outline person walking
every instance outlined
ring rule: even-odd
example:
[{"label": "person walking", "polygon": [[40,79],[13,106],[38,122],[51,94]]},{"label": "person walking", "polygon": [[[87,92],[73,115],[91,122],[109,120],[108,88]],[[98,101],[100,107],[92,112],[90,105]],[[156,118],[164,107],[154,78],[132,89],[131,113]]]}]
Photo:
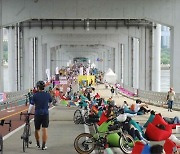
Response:
[{"label": "person walking", "polygon": [[[45,150],[47,149],[46,145],[47,139],[47,129],[49,125],[49,110],[48,112],[49,105],[52,101],[51,95],[48,93],[47,93],[44,91],[45,85],[44,81],[38,81],[36,85],[37,87],[37,93],[34,94],[29,106],[28,113],[30,113],[34,105],[35,107],[35,114],[34,118],[35,132],[35,137],[37,145],[37,147],[43,149],[41,150]],[[40,130],[42,126],[42,148],[40,145]]]},{"label": "person walking", "polygon": [[167,97],[168,111],[172,112],[172,107],[174,102],[175,96],[175,91],[174,93],[172,86],[168,92]]},{"label": "person walking", "polygon": [[111,92],[111,97],[115,96],[114,95],[114,91],[115,92],[113,85],[110,90]]}]

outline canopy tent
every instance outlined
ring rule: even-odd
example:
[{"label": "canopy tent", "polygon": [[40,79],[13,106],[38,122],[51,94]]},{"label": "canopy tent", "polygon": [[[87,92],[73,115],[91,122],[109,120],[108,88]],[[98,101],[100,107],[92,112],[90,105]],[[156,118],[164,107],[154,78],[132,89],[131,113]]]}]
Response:
[{"label": "canopy tent", "polygon": [[117,82],[117,75],[113,72],[111,68],[109,68],[105,74],[104,77],[103,81],[105,82],[105,81],[109,83],[114,84]]}]

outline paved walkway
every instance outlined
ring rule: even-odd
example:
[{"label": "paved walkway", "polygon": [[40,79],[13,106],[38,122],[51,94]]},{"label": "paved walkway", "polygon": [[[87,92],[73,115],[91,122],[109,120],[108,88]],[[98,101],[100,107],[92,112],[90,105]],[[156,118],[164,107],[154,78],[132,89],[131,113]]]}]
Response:
[{"label": "paved walkway", "polygon": [[[75,150],[73,145],[75,137],[81,133],[85,131],[84,126],[85,125],[75,125],[73,122],[73,117],[74,111],[77,109],[74,107],[66,107],[59,105],[55,107],[50,111],[50,125],[48,131],[48,141],[47,143],[48,149],[44,151],[36,149],[35,144],[33,122],[32,125],[32,136],[31,138],[33,143],[31,144],[29,149],[27,149],[26,153],[31,154],[42,154],[40,153],[47,154],[74,154],[78,153]],[[4,141],[4,153],[7,154],[18,154],[23,153],[22,148],[22,141],[20,137],[24,129],[20,129],[9,137]],[[163,116],[171,117],[178,116],[180,117],[180,112],[176,111],[170,112],[166,111],[168,110],[163,108],[153,106],[149,106],[150,109],[153,109],[158,112],[161,112]],[[110,89],[105,89],[104,85],[97,85],[96,90],[102,97],[107,98],[111,96]],[[120,95],[119,96],[115,96],[114,99],[116,101],[117,105],[121,105],[125,99],[129,104],[131,104],[135,101],[131,100]],[[148,115],[145,115],[141,116],[137,116],[133,118],[143,124],[144,124],[148,118],[150,116]],[[122,153],[116,149],[114,149],[115,153]],[[180,137],[180,134],[175,134],[179,137]]]}]

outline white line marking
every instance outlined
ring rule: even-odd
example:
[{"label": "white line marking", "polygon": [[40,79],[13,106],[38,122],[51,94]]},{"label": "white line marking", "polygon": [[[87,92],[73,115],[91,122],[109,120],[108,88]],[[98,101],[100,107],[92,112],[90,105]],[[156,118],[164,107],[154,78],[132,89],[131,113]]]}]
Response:
[{"label": "white line marking", "polygon": [[[3,137],[3,140],[5,140],[17,132],[25,126],[25,124],[22,125],[14,130]],[[51,110],[56,107],[54,106],[49,109],[50,110]],[[35,119],[33,117],[33,120],[32,118],[30,122],[31,122]]]}]

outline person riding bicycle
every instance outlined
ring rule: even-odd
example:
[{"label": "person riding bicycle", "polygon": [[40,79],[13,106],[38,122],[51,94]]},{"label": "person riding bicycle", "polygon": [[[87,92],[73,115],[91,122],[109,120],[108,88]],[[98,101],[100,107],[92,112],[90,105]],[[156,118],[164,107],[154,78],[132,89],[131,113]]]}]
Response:
[{"label": "person riding bicycle", "polygon": [[49,125],[49,110],[48,112],[49,105],[52,101],[51,95],[48,93],[47,93],[44,91],[45,85],[44,81],[38,81],[36,85],[38,90],[37,93],[34,94],[31,102],[30,103],[28,111],[29,114],[31,111],[33,106],[35,105],[35,115],[34,119],[35,131],[35,136],[37,144],[37,147],[40,148],[40,131],[42,125],[42,150],[46,150],[47,149],[46,145],[47,137],[47,129]]}]

